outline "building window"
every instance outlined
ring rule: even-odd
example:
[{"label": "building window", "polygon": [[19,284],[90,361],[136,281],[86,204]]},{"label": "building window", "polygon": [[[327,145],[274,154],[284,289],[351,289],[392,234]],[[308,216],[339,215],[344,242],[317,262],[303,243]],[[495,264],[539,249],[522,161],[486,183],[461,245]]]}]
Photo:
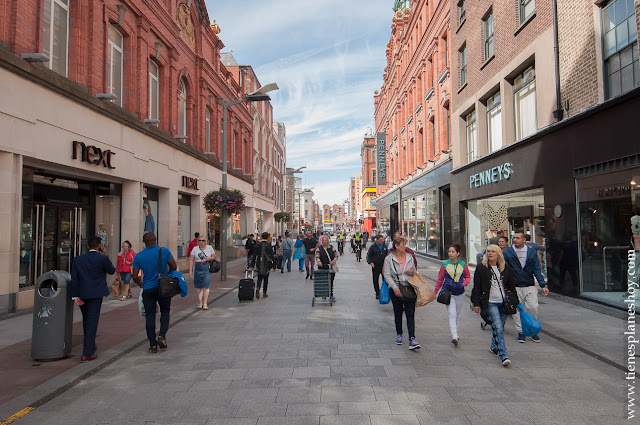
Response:
[{"label": "building window", "polygon": [[434,120],[431,124],[432,130],[432,158],[436,156],[436,135],[435,122],[435,118]]},{"label": "building window", "polygon": [[466,4],[465,0],[462,0],[458,5],[459,25],[462,25],[466,18],[465,16],[466,14]]},{"label": "building window", "polygon": [[69,29],[69,9],[68,0],[44,0],[42,50],[50,59],[47,66],[54,71],[66,77],[68,69],[68,45],[69,41],[68,37]]},{"label": "building window", "polygon": [[467,152],[467,162],[473,161],[477,156],[477,143],[476,120],[476,114],[475,110],[466,116],[466,130]]},{"label": "building window", "polygon": [[501,100],[500,93],[499,91],[487,100],[487,120],[488,142],[488,152],[491,153],[499,149],[502,145],[502,132],[501,109]]},{"label": "building window", "polygon": [[491,58],[494,54],[494,38],[493,13],[491,10],[483,21],[484,43],[484,60],[486,61]]},{"label": "building window", "polygon": [[449,65],[448,60],[448,41],[446,37],[443,37],[444,47],[445,66],[446,67],[450,66]]},{"label": "building window", "polygon": [[149,119],[159,119],[159,67],[154,61],[150,60],[149,63]]},{"label": "building window", "polygon": [[[187,95],[186,86],[183,79],[180,80],[179,105],[179,135],[186,136],[186,113]],[[186,138],[184,141],[186,142]]]},{"label": "building window", "polygon": [[536,132],[537,131],[536,100],[535,71],[534,67],[530,67],[517,77],[514,82],[515,89],[514,92],[515,114],[516,140],[520,140]]},{"label": "building window", "polygon": [[376,186],[376,169],[372,169],[372,186]]},{"label": "building window", "polygon": [[520,12],[520,24],[523,24],[531,15],[535,10],[535,0],[519,0],[520,4],[520,8],[519,6]]},{"label": "building window", "polygon": [[118,96],[112,102],[122,107],[122,94],[123,72],[123,37],[117,29],[111,25],[108,25],[108,44],[107,67],[107,92]]},{"label": "building window", "polygon": [[451,143],[451,137],[450,118],[450,111],[449,107],[446,107],[446,121],[447,129],[446,127],[447,133],[447,151],[451,150],[450,149]]},{"label": "building window", "polygon": [[607,98],[610,99],[630,90],[640,84],[640,69],[638,59],[636,14],[633,0],[613,0],[603,10],[603,48],[605,60],[605,79]]},{"label": "building window", "polygon": [[460,87],[464,86],[467,82],[467,60],[466,45],[467,44],[463,45],[459,51],[460,74]]},{"label": "building window", "polygon": [[206,149],[211,152],[211,111],[207,108],[205,108],[205,133]]}]

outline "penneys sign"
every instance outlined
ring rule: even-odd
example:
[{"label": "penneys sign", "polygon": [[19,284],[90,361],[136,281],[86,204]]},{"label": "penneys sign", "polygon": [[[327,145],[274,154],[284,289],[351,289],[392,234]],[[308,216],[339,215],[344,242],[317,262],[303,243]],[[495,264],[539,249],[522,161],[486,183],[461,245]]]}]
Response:
[{"label": "penneys sign", "polygon": [[102,150],[102,149],[92,145],[87,146],[84,142],[72,141],[72,160],[80,159],[80,161],[95,165],[101,165],[106,168],[113,169],[117,168],[111,165],[112,157],[116,155],[116,153],[109,150]]},{"label": "penneys sign", "polygon": [[477,188],[486,185],[490,184],[497,183],[503,180],[508,180],[513,173],[512,164],[507,162],[502,165],[497,166],[479,173],[474,174],[470,175],[469,180],[470,184],[470,188]]},{"label": "penneys sign", "polygon": [[378,178],[377,185],[383,186],[387,184],[386,167],[386,133],[377,133],[376,143],[377,149],[377,172]]}]

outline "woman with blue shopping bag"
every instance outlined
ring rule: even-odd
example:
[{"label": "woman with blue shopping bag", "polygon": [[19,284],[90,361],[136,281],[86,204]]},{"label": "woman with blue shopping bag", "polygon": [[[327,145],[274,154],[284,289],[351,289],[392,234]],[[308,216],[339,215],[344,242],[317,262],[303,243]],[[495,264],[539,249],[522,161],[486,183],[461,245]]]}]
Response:
[{"label": "woman with blue shopping bag", "polygon": [[519,304],[515,287],[515,282],[511,270],[504,260],[500,246],[492,244],[487,247],[482,263],[477,265],[474,276],[474,285],[471,298],[475,313],[486,315],[490,320],[492,331],[492,337],[490,351],[495,355],[500,357],[502,365],[508,367],[511,363],[506,350],[504,335],[504,326],[507,316],[515,313],[512,308]]}]

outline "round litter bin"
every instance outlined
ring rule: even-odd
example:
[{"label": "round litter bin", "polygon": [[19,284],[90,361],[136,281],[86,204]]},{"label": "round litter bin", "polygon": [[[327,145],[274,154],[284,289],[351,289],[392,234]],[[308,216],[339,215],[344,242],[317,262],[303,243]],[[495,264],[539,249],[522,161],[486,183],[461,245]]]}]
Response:
[{"label": "round litter bin", "polygon": [[53,360],[63,358],[70,354],[72,346],[73,304],[70,295],[70,284],[71,278],[70,274],[64,271],[50,271],[41,275],[35,283],[31,357],[35,360]]}]

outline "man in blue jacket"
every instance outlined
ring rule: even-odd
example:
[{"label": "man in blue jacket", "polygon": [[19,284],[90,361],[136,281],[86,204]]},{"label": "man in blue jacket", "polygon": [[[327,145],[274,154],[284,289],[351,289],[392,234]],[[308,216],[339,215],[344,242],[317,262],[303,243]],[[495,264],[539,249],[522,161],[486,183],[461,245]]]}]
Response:
[{"label": "man in blue jacket", "polygon": [[[544,296],[548,295],[549,291],[542,275],[537,253],[535,249],[525,244],[525,236],[524,232],[519,230],[514,233],[513,240],[513,245],[505,249],[503,253],[505,261],[509,266],[513,274],[516,284],[516,290],[520,301],[523,305],[524,309],[537,319],[538,311],[538,291],[535,286],[534,277],[538,282]],[[518,335],[518,342],[525,343],[525,337],[523,334],[520,319],[520,313],[513,315]],[[531,337],[534,342],[541,342],[538,334]]]},{"label": "man in blue jacket", "polygon": [[107,286],[106,274],[112,274],[116,271],[108,256],[102,254],[98,251],[101,246],[101,237],[93,236],[87,239],[89,251],[85,254],[75,257],[72,262],[70,292],[73,300],[80,308],[83,319],[83,330],[84,336],[82,363],[97,359],[95,342],[103,297],[108,296],[110,292]]}]

